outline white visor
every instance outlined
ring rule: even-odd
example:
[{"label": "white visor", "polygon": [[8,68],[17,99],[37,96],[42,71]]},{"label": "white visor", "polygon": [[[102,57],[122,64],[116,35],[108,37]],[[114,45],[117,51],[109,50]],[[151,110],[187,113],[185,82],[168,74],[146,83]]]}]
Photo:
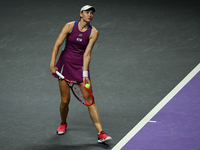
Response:
[{"label": "white visor", "polygon": [[95,12],[95,7],[94,6],[86,5],[84,6],[80,9],[80,14],[83,10],[84,11],[91,9]]}]

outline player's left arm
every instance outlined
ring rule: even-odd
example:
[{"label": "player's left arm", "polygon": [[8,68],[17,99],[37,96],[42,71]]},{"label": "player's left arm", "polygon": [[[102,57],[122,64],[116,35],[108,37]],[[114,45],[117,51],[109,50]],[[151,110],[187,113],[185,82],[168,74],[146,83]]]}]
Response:
[{"label": "player's left arm", "polygon": [[94,45],[98,38],[98,36],[99,34],[97,29],[93,27],[92,30],[90,37],[89,42],[86,48],[83,58],[83,71],[88,71],[89,66],[91,58],[91,52]]}]

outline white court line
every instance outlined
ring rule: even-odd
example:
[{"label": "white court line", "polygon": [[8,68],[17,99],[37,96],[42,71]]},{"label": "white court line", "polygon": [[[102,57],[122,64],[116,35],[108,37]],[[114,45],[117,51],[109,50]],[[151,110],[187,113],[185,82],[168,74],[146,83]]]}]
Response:
[{"label": "white court line", "polygon": [[158,121],[150,121],[152,120],[148,121],[148,122],[152,123],[156,123]]},{"label": "white court line", "polygon": [[112,149],[113,150],[119,150],[140,130],[151,120],[164,106],[178,93],[191,79],[200,71],[200,63],[182,80],[168,95],[167,95],[147,114],[130,132],[115,145]]}]

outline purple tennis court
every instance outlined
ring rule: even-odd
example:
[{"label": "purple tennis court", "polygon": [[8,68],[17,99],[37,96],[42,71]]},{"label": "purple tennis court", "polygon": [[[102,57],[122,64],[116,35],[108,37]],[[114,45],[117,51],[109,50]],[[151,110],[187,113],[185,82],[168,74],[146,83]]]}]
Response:
[{"label": "purple tennis court", "polygon": [[[190,75],[188,75],[191,79],[184,79],[189,81],[183,81],[179,86],[183,86],[180,91],[176,91],[177,93],[173,98],[169,99],[169,102],[165,106],[161,108],[159,112],[152,118],[147,123],[142,129],[121,148],[123,150],[170,150],[199,150],[200,148],[200,117],[199,118],[200,112],[200,91],[199,93],[200,85],[200,72],[193,73],[199,71],[198,66],[197,66]],[[195,77],[190,77],[192,73]],[[182,85],[185,84],[185,86]]]}]

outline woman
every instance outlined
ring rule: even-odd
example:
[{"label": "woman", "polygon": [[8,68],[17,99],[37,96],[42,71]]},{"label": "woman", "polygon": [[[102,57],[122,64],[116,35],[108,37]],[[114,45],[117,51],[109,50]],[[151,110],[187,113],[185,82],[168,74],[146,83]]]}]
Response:
[{"label": "woman", "polygon": [[[92,87],[90,79],[89,66],[91,58],[91,52],[93,47],[95,43],[98,38],[98,32],[96,28],[90,25],[91,20],[92,21],[95,10],[95,7],[88,5],[86,5],[81,8],[80,13],[80,21],[75,21],[67,23],[63,28],[54,45],[52,52],[50,67],[50,71],[51,71],[54,77],[59,78],[55,73],[57,70],[63,74],[67,79],[75,81],[80,82],[85,85],[86,83],[91,85],[90,89],[92,92]],[[67,126],[67,117],[69,109],[68,105],[70,101],[70,92],[68,84],[63,80],[59,79],[59,84],[61,96],[60,111],[61,121],[60,125],[57,130],[57,134],[65,134]],[[95,103],[88,107],[89,113],[92,120],[98,132],[98,142],[101,143],[113,139],[105,133],[102,128],[98,111]],[[55,67],[55,61],[60,47],[66,38],[66,43],[65,48],[62,52]]]}]

